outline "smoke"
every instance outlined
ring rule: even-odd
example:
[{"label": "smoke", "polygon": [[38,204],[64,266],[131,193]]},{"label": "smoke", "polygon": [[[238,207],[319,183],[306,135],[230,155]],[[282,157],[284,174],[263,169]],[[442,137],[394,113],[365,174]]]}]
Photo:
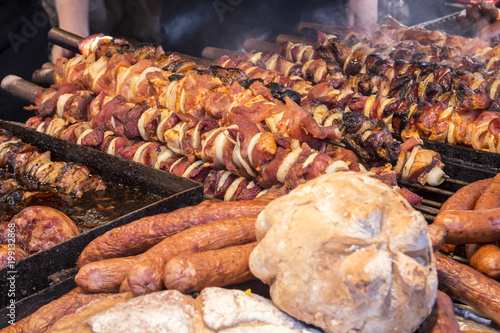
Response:
[{"label": "smoke", "polygon": [[169,15],[168,20],[163,20],[161,29],[164,42],[168,44],[176,44],[178,43],[187,36],[190,36],[202,29],[202,27],[210,21],[213,17],[211,5],[206,3],[200,3],[195,6],[191,6],[183,10],[176,10],[175,15]]}]

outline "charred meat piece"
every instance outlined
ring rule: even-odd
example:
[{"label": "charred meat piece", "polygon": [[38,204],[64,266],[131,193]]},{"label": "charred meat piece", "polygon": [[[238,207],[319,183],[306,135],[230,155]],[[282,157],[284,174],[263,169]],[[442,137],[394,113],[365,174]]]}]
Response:
[{"label": "charred meat piece", "polygon": [[277,99],[285,103],[287,103],[286,102],[285,98],[288,97],[293,100],[293,101],[299,105],[300,105],[302,96],[301,94],[277,83],[272,82],[265,86],[269,89],[269,90],[275,99]]},{"label": "charred meat piece", "polygon": [[207,74],[217,77],[224,83],[231,86],[234,82],[241,82],[249,79],[248,75],[242,70],[237,68],[225,68],[217,65],[213,65],[208,69]]},{"label": "charred meat piece", "polygon": [[361,158],[366,162],[377,164],[389,163],[394,164],[397,162],[398,156],[401,150],[400,144],[394,140],[386,125],[382,120],[376,121],[357,112],[347,112],[343,114],[343,123],[341,127],[341,131],[343,135],[342,141]]}]

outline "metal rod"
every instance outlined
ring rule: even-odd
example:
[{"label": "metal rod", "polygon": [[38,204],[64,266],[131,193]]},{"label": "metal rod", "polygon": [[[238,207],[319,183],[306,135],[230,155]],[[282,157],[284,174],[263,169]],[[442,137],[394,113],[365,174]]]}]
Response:
[{"label": "metal rod", "polygon": [[41,88],[41,87],[35,84],[14,75],[8,75],[2,80],[1,84],[1,88],[9,93],[14,96],[26,101],[30,103],[35,103],[35,99],[37,94]]},{"label": "metal rod", "polygon": [[293,43],[303,43],[309,45],[315,45],[316,43],[315,39],[293,35],[281,34],[276,37],[276,43],[279,45],[285,42],[289,41]]},{"label": "metal rod", "polygon": [[32,78],[33,83],[41,85],[50,85],[54,83],[54,69],[38,69],[33,73]]},{"label": "metal rod", "polygon": [[351,32],[362,32],[362,29],[355,27],[347,27],[341,26],[325,25],[307,22],[299,22],[297,26],[297,31],[300,33],[304,33],[311,32],[311,30],[315,32],[320,31],[327,33],[335,34],[336,35],[345,36]]},{"label": "metal rod", "polygon": [[432,207],[437,208],[439,209],[442,205],[443,204],[435,201],[434,201],[426,199],[422,199],[422,204]]},{"label": "metal rod", "polygon": [[244,43],[244,49],[248,52],[254,51],[267,52],[278,52],[279,50],[279,46],[274,43],[272,43],[255,39],[246,39]]},{"label": "metal rod", "polygon": [[49,41],[55,44],[67,49],[71,51],[81,53],[77,46],[78,42],[79,42],[84,38],[82,37],[67,31],[61,29],[56,27],[54,27],[49,31],[48,36]]},{"label": "metal rod", "polygon": [[229,56],[233,56],[238,55],[236,56],[241,56],[247,54],[244,52],[242,52],[213,47],[208,46],[203,49],[202,54],[202,58],[213,60],[219,59],[220,58],[225,55]]},{"label": "metal rod", "polygon": [[406,186],[410,186],[417,189],[435,193],[443,195],[448,196],[448,197],[454,194],[454,192],[441,189],[426,185],[422,185],[414,183],[411,183],[406,180],[399,179],[398,182],[399,183]]}]

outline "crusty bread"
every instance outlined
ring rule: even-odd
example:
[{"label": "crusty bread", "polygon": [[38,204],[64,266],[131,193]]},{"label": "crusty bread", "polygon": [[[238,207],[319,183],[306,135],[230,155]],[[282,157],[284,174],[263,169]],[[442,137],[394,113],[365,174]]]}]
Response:
[{"label": "crusty bread", "polygon": [[112,332],[116,333],[169,332],[187,333],[194,332],[205,332],[197,305],[194,299],[179,292],[174,290],[169,290],[154,293],[134,298],[128,301],[116,305],[91,317],[87,322],[91,329],[91,332],[97,332],[101,333]]},{"label": "crusty bread", "polygon": [[412,332],[429,314],[435,299],[437,284],[437,278],[430,240],[426,228],[427,224],[422,215],[411,207],[403,197],[379,181],[368,176],[352,172],[341,172],[321,176],[302,185],[286,195],[271,202],[259,216],[256,226],[258,245],[250,256],[250,269],[255,276],[271,286],[271,298],[276,306],[296,318],[317,326],[329,332]]},{"label": "crusty bread", "polygon": [[211,332],[271,332],[275,333],[298,332],[319,332],[318,330],[306,327],[304,324],[298,321],[276,308],[271,301],[255,294],[249,295],[239,290],[232,290],[215,287],[211,288],[205,288],[200,294],[197,300],[201,305],[202,312],[205,325]]},{"label": "crusty bread", "polygon": [[204,289],[196,299],[174,290],[163,291],[141,296],[122,302],[84,319],[84,325],[74,326],[76,332],[115,333],[126,332],[142,332],[157,333],[161,332],[182,333],[206,333],[211,332],[238,333],[321,333],[317,329],[309,327],[276,308],[271,301],[255,294],[249,295],[240,290],[232,290],[215,287]]}]

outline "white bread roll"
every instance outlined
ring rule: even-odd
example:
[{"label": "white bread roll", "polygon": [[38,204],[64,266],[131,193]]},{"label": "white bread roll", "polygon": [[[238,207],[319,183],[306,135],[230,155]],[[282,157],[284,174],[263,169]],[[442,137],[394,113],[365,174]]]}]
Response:
[{"label": "white bread roll", "polygon": [[321,176],[300,186],[288,194],[271,202],[259,216],[256,225],[257,238],[259,243],[250,256],[250,269],[255,276],[271,286],[271,298],[276,306],[296,318],[322,328],[328,332],[413,332],[429,314],[435,299],[437,284],[437,278],[431,246],[424,217],[412,208],[403,197],[376,179],[355,172],[340,172]]},{"label": "white bread roll", "polygon": [[136,332],[161,333],[206,333],[210,332],[233,333],[321,333],[317,329],[309,327],[276,308],[271,301],[255,294],[249,295],[240,290],[232,290],[213,287],[204,289],[196,299],[174,290],[163,291],[137,297],[109,308],[93,316],[86,320],[85,332],[104,333],[131,333]]}]

